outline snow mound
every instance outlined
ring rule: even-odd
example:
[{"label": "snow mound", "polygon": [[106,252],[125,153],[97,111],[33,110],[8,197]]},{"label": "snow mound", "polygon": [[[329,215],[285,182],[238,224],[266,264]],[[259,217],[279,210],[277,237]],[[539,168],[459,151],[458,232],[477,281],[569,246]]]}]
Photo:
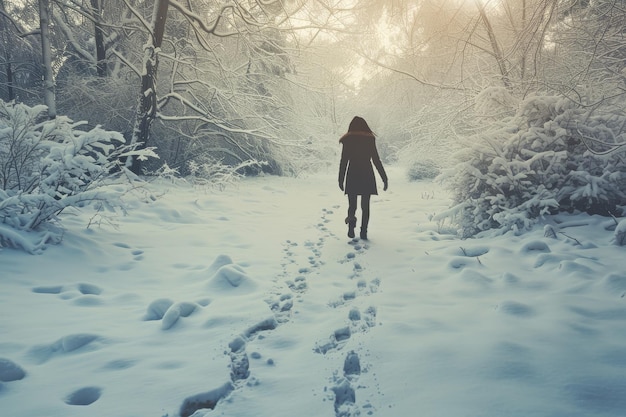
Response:
[{"label": "snow mound", "polygon": [[187,317],[193,313],[196,310],[197,306],[196,304],[189,302],[181,302],[173,305],[166,311],[163,317],[161,326],[163,330],[168,330],[177,323],[180,317]]},{"label": "snow mound", "polygon": [[604,286],[610,293],[618,295],[622,298],[626,292],[626,274],[622,273],[622,274],[613,273],[606,276],[603,280]]},{"label": "snow mound", "polygon": [[230,293],[233,289],[237,289],[247,291],[254,290],[257,286],[255,282],[249,277],[241,266],[232,262],[232,261],[228,256],[220,255],[208,269],[210,271],[215,269],[215,272],[209,280],[209,289],[218,292],[223,292]]},{"label": "snow mound", "polygon": [[520,251],[522,253],[528,254],[533,253],[550,253],[551,251],[548,245],[544,242],[540,240],[533,240],[523,245]]},{"label": "snow mound", "polygon": [[626,246],[626,219],[622,219],[618,224],[614,232],[614,236],[612,240],[612,244],[619,246]]},{"label": "snow mound", "polygon": [[216,257],[216,258],[207,270],[208,274],[211,275],[215,274],[220,268],[227,265],[231,265],[234,263],[230,256],[222,254]]},{"label": "snow mound", "polygon": [[161,320],[169,308],[174,304],[173,300],[165,298],[161,298],[163,299],[158,299],[152,302],[148,307],[147,312],[143,320],[147,321],[156,320]]},{"label": "snow mound", "polygon": [[219,269],[211,280],[213,283],[217,283],[218,286],[227,288],[230,287],[238,287],[245,283],[249,278],[241,268],[235,265],[229,265],[223,267]]}]

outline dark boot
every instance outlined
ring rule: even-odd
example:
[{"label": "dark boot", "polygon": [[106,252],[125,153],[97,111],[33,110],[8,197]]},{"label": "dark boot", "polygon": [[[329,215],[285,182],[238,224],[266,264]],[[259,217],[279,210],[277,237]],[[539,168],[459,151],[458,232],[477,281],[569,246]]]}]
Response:
[{"label": "dark boot", "polygon": [[348,224],[348,237],[353,238],[355,237],[355,232],[354,230],[356,226],[357,218],[355,217],[351,217],[347,216],[344,223]]},{"label": "dark boot", "polygon": [[363,240],[368,240],[367,233],[367,228],[365,228],[361,227],[360,234],[360,238]]}]

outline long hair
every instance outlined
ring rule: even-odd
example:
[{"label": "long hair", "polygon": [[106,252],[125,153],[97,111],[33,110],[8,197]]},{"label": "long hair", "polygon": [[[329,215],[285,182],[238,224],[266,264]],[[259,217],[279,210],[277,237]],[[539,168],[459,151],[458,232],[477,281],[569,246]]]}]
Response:
[{"label": "long hair", "polygon": [[361,117],[357,116],[355,116],[350,123],[348,130],[348,132],[362,132],[373,133],[372,131],[365,120]]},{"label": "long hair", "polygon": [[349,125],[348,132],[341,137],[339,140],[341,143],[345,137],[354,134],[361,134],[369,136],[375,136],[373,132],[365,120],[361,117],[355,116],[352,120]]}]

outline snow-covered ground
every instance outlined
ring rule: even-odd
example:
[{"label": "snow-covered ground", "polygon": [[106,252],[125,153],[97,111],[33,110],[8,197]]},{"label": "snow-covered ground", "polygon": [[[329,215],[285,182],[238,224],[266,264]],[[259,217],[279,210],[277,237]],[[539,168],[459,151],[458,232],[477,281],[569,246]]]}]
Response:
[{"label": "snow-covered ground", "polygon": [[510,235],[472,240],[458,240],[430,218],[448,206],[448,197],[438,184],[406,181],[400,169],[390,169],[390,190],[373,198],[369,241],[352,241],[345,236],[346,198],[337,187],[334,168],[327,174],[295,179],[272,177],[247,179],[222,192],[164,183],[151,185],[156,202],[136,204],[126,217],[114,219],[118,228],[97,224],[92,212],[68,213],[62,219],[67,230],[62,243],[35,256],[8,249],[0,251],[0,409],[2,417],[163,416],[294,417],[374,416],[469,417],[624,417],[626,413],[626,254],[623,247],[611,245],[613,219],[584,216],[559,216],[549,220],[556,226],[556,238],[544,237],[543,225],[521,236]]}]

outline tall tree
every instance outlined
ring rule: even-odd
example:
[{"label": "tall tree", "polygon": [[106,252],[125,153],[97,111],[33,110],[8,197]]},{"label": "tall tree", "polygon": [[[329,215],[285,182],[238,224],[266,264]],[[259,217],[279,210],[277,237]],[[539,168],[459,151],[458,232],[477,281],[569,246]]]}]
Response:
[{"label": "tall tree", "polygon": [[42,78],[41,49],[38,29],[28,30],[28,26],[36,26],[36,23],[32,25],[15,17],[20,15],[35,16],[37,8],[32,9],[28,3],[16,4],[0,0],[0,99],[7,101],[13,100],[32,104],[37,102],[41,96],[40,83]]},{"label": "tall tree", "polygon": [[494,58],[497,64],[499,71],[501,80],[503,84],[507,89],[511,89],[511,82],[509,78],[509,71],[507,67],[507,63],[500,46],[497,37],[485,10],[485,5],[479,0],[474,0],[480,16],[480,20],[484,27],[488,37],[491,49],[490,53]]},{"label": "tall tree", "polygon": [[106,51],[104,36],[105,37],[102,19],[103,8],[102,5],[105,0],[91,0],[91,7],[94,19],[94,39],[96,54],[96,58],[97,63],[96,65],[98,77],[105,77],[107,74]]},{"label": "tall tree", "polygon": [[52,56],[50,38],[50,4],[49,0],[39,0],[40,31],[41,35],[41,45],[44,70],[44,80],[43,84],[44,92],[44,101],[48,108],[48,117],[53,120],[56,116],[55,85],[52,67]]},{"label": "tall tree", "polygon": [[[558,18],[558,30],[552,34],[553,44],[551,51],[551,70],[553,75],[548,80],[550,87],[563,94],[567,95],[576,101],[587,100],[591,102],[626,94],[626,2],[619,0],[574,1],[566,0],[561,3]],[[594,93],[590,94],[592,88]]]},{"label": "tall tree", "polygon": [[[131,140],[131,144],[139,144],[140,149],[147,147],[150,135],[150,128],[157,114],[157,100],[156,81],[159,59],[159,50],[162,46],[167,16],[170,0],[155,0],[149,39],[144,48],[144,55],[142,66],[141,87],[136,114],[135,124]],[[129,158],[127,164],[134,172],[139,173],[140,169],[140,161],[135,158]]]}]

